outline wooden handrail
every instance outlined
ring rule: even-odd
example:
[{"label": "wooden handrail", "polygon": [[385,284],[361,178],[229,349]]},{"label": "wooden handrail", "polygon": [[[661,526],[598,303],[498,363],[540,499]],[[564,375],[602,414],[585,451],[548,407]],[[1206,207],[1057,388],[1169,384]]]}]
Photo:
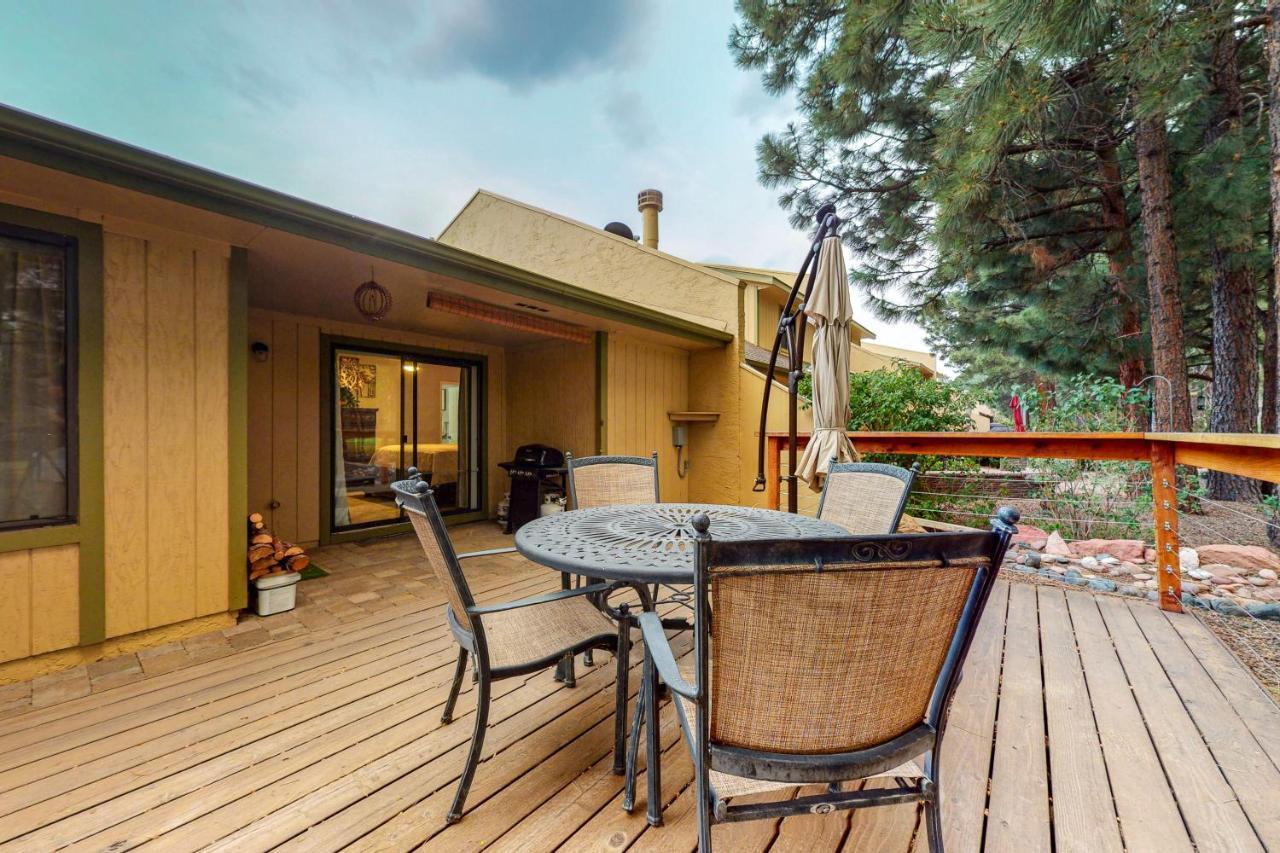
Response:
[{"label": "wooden handrail", "polygon": [[[984,433],[849,432],[848,436],[860,452],[947,456],[1145,461],[1151,466],[1160,607],[1165,610],[1182,611],[1175,465],[1183,464],[1280,483],[1280,435],[1183,433],[1120,433],[1002,432]],[[787,433],[767,433],[766,501],[772,510],[780,507],[781,454],[788,443]],[[799,436],[798,448],[807,444],[807,436]]]}]

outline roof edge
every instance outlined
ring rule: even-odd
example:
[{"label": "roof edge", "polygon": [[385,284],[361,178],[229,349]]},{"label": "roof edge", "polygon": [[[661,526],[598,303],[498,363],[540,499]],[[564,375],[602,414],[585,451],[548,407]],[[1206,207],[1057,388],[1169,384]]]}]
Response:
[{"label": "roof edge", "polygon": [[721,345],[734,339],[730,333],[597,293],[408,232],[353,215],[5,105],[0,105],[0,154],[23,161],[371,255],[517,295],[539,299],[557,305],[709,345]]}]

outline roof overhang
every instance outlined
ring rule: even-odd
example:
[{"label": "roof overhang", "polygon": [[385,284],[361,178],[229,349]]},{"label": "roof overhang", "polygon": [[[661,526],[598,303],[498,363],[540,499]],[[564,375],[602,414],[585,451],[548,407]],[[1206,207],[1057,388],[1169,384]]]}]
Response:
[{"label": "roof overhang", "polygon": [[13,158],[214,213],[331,244],[404,265],[636,327],[667,334],[709,346],[720,346],[734,339],[731,333],[575,286],[395,228],[361,218],[16,109],[0,106],[0,155]]}]

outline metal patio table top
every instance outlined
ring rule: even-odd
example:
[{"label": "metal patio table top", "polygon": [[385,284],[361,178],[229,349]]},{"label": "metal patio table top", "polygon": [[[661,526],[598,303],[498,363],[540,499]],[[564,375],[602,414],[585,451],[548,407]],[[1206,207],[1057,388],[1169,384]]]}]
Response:
[{"label": "metal patio table top", "polygon": [[635,581],[647,584],[692,584],[694,579],[694,534],[690,519],[701,511],[711,519],[710,534],[715,539],[786,539],[848,536],[850,532],[834,524],[805,516],[752,507],[687,503],[658,503],[608,506],[562,512],[541,517],[522,526],[515,535],[515,547],[525,558],[553,569],[602,579]]}]

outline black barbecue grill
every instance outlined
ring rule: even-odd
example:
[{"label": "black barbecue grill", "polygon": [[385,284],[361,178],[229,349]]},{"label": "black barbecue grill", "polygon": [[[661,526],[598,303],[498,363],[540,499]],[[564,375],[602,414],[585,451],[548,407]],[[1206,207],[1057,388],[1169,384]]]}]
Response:
[{"label": "black barbecue grill", "polygon": [[557,491],[563,495],[566,491],[566,471],[564,454],[556,448],[541,444],[525,444],[517,449],[514,459],[498,464],[508,473],[510,480],[510,494],[506,533],[513,533],[526,523],[537,518],[545,496],[549,491]]}]

